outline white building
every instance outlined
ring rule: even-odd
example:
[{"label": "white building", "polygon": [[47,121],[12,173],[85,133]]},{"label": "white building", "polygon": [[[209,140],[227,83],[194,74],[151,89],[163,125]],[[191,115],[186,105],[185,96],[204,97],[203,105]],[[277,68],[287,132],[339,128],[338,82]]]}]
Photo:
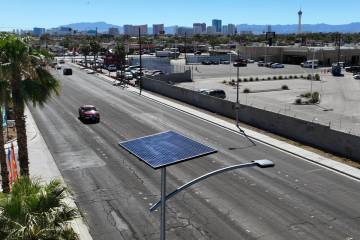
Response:
[{"label": "white building", "polygon": [[147,24],[143,25],[124,25],[124,35],[134,36],[138,36],[139,34],[139,28],[140,30],[140,34],[143,35],[147,35],[148,33],[148,29]]},{"label": "white building", "polygon": [[164,24],[153,24],[153,35],[160,35],[165,33],[164,30]]},{"label": "white building", "polygon": [[199,34],[199,35],[207,33],[206,32],[206,23],[194,23],[193,26],[193,34]]}]

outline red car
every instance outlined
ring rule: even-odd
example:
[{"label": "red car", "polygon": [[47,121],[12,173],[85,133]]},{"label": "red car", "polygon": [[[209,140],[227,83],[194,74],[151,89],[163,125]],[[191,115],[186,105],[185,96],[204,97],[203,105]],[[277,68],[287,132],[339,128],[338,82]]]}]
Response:
[{"label": "red car", "polygon": [[96,108],[95,106],[91,105],[84,105],[79,108],[79,119],[83,121],[91,121],[97,123],[101,122],[100,121],[100,117],[99,113]]}]

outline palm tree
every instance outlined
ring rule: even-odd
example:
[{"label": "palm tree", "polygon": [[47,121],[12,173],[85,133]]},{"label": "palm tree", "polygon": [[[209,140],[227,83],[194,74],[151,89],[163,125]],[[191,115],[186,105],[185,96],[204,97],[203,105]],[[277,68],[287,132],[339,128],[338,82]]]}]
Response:
[{"label": "palm tree", "polygon": [[4,193],[8,193],[10,192],[9,179],[9,174],[7,165],[6,160],[6,154],[4,144],[4,138],[3,133],[4,133],[3,129],[2,108],[1,108],[6,101],[6,99],[8,96],[8,82],[4,80],[0,80],[0,119],[1,117],[0,126],[0,166],[1,170],[2,188]]},{"label": "palm tree", "polygon": [[83,54],[83,55],[85,59],[85,66],[87,69],[87,56],[90,54],[91,50],[89,45],[82,45],[80,48],[80,53]]},{"label": "palm tree", "polygon": [[95,70],[97,69],[96,62],[97,56],[101,48],[100,44],[96,41],[91,41],[90,44],[90,48],[92,53],[94,57],[94,60]]},{"label": "palm tree", "polygon": [[33,181],[26,177],[22,177],[15,182],[11,194],[0,194],[0,239],[7,239],[11,240],[20,239],[67,240],[76,240],[80,239],[70,226],[69,222],[79,217],[77,209],[68,206],[64,201],[67,190],[63,187],[59,181],[52,181],[48,184],[43,186],[37,181]]},{"label": "palm tree", "polygon": [[9,81],[14,108],[15,122],[17,135],[18,151],[18,158],[20,165],[20,175],[29,176],[29,167],[27,141],[24,111],[26,102],[32,102],[35,107],[37,103],[42,106],[54,93],[57,95],[59,94],[60,86],[59,82],[43,67],[44,57],[29,47],[25,41],[25,40],[12,35],[3,35],[0,39],[0,60],[3,64],[0,67],[0,77],[4,77],[5,80]]}]

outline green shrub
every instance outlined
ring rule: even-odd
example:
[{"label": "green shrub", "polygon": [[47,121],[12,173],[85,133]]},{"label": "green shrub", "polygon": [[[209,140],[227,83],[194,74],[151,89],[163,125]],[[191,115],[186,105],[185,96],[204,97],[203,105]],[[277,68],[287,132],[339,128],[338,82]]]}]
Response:
[{"label": "green shrub", "polygon": [[256,76],[255,81],[259,81],[259,78],[257,77]]},{"label": "green shrub", "polygon": [[302,104],[302,99],[301,98],[297,98],[295,101],[295,104]]},{"label": "green shrub", "polygon": [[239,77],[238,82],[242,82],[242,78],[241,80]]},{"label": "green shrub", "polygon": [[304,93],[300,95],[301,97],[310,98],[311,96],[311,92],[307,92],[305,93]]},{"label": "green shrub", "polygon": [[273,80],[277,80],[277,76],[273,76]]},{"label": "green shrub", "polygon": [[291,75],[290,74],[289,79],[293,79],[293,76]]},{"label": "green shrub", "polygon": [[271,77],[268,77],[267,80],[271,80]]},{"label": "green shrub", "polygon": [[283,79],[283,76],[279,76],[278,79],[281,80]]},{"label": "green shrub", "polygon": [[243,79],[244,82],[248,82],[248,79],[246,78]]},{"label": "green shrub", "polygon": [[289,90],[289,87],[286,85],[282,85],[281,89],[284,90]]},{"label": "green shrub", "polygon": [[315,78],[316,81],[320,81],[320,75],[319,74],[315,74],[314,78]]},{"label": "green shrub", "polygon": [[223,80],[222,83],[225,84],[228,82],[225,80]]},{"label": "green shrub", "polygon": [[314,104],[319,102],[320,100],[320,94],[317,92],[313,92],[312,97],[311,95],[310,103],[313,103]]},{"label": "green shrub", "polygon": [[312,79],[312,75],[310,74],[308,74],[307,77],[308,80],[311,80]]},{"label": "green shrub", "polygon": [[245,88],[243,91],[243,93],[250,93],[250,89],[249,88]]},{"label": "green shrub", "polygon": [[254,81],[254,79],[255,78],[251,77],[250,76],[249,81],[253,82],[251,81]]},{"label": "green shrub", "polygon": [[303,75],[299,75],[301,76],[299,77],[303,79],[305,77]]},{"label": "green shrub", "polygon": [[230,81],[233,83],[235,83],[235,80],[233,79]]},{"label": "green shrub", "polygon": [[263,81],[265,81],[265,78],[260,79]]}]

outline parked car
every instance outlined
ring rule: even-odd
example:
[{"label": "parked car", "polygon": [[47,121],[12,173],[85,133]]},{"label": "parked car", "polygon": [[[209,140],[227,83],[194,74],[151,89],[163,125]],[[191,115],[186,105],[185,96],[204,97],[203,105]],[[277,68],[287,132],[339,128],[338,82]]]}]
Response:
[{"label": "parked car", "polygon": [[302,66],[300,67],[306,68],[310,68],[315,67],[313,68],[318,68],[319,64],[319,60],[309,60],[300,64]]},{"label": "parked car", "polygon": [[211,61],[211,64],[214,65],[219,65],[220,61]]},{"label": "parked car", "polygon": [[260,67],[264,67],[265,66],[265,62],[263,61],[259,61],[257,65]]},{"label": "parked car", "polygon": [[254,63],[255,61],[256,60],[248,59],[247,58],[247,63]]},{"label": "parked car", "polygon": [[230,61],[225,60],[221,60],[220,63],[221,64],[230,64]]},{"label": "parked car", "polygon": [[355,73],[360,72],[360,66],[348,66],[350,67],[345,67],[345,71],[348,72],[357,72]]},{"label": "parked car", "polygon": [[72,69],[70,68],[64,68],[63,71],[63,75],[72,75]]},{"label": "parked car", "polygon": [[59,62],[61,64],[65,64],[65,60],[64,59],[60,59]]},{"label": "parked car", "polygon": [[271,66],[271,68],[284,68],[284,65],[279,63],[273,63]]},{"label": "parked car", "polygon": [[235,62],[233,64],[234,67],[246,67],[247,65],[247,61],[245,60],[235,60]]},{"label": "parked car", "polygon": [[79,119],[82,121],[91,121],[97,123],[101,122],[100,121],[100,115],[95,106],[91,105],[84,105],[80,107],[78,111],[79,113]]},{"label": "parked car", "polygon": [[358,75],[354,75],[353,78],[357,80],[360,80],[360,74],[356,74]]},{"label": "parked car", "polygon": [[58,70],[59,70],[63,67],[61,65],[57,64],[56,66],[55,64],[55,69]]},{"label": "parked car", "polygon": [[200,51],[196,51],[195,50],[194,55],[201,55],[203,53]]},{"label": "parked car", "polygon": [[117,70],[117,67],[115,65],[111,64],[107,66],[107,70],[111,72],[113,72]]},{"label": "parked car", "polygon": [[95,74],[95,71],[91,69],[85,69],[85,71],[89,74]]},{"label": "parked car", "polygon": [[220,89],[210,89],[208,90],[204,90],[200,91],[200,93],[211,96],[223,99],[227,98],[226,97],[225,91]]},{"label": "parked car", "polygon": [[210,61],[205,60],[205,61],[200,62],[204,65],[210,65],[213,63]]},{"label": "parked car", "polygon": [[130,71],[117,71],[116,76],[119,78],[123,77],[125,80],[132,80],[134,76],[133,75]]},{"label": "parked car", "polygon": [[273,63],[274,62],[267,62],[265,65],[265,67],[269,67],[270,68]]}]

